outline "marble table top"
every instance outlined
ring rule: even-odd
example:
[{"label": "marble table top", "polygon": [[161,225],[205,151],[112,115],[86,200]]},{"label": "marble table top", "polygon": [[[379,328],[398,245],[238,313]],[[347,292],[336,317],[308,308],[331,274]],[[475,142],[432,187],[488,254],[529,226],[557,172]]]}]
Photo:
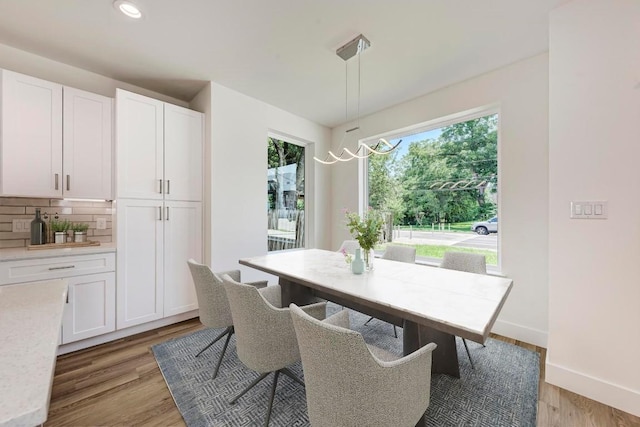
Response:
[{"label": "marble table top", "polygon": [[60,332],[67,291],[67,283],[65,279],[24,284],[0,286],[0,427],[17,426],[34,426],[44,423],[47,416]]},{"label": "marble table top", "polygon": [[265,256],[243,259],[240,263],[323,292],[366,302],[394,314],[400,313],[406,319],[482,343],[487,338],[512,286],[512,280],[508,278],[454,271],[440,268],[380,259],[374,259],[374,270],[358,275],[352,274],[341,253],[313,249],[272,253]]}]

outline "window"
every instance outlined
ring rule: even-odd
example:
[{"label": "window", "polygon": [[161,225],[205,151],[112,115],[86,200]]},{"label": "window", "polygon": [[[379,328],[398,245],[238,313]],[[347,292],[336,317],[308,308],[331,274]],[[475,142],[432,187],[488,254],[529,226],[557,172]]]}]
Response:
[{"label": "window", "polygon": [[445,251],[451,250],[485,254],[489,268],[496,270],[498,263],[497,229],[498,193],[497,135],[498,114],[484,116],[402,135],[388,141],[393,144],[402,139],[400,146],[395,152],[385,156],[369,156],[367,164],[368,200],[369,206],[383,213],[386,220],[384,237],[385,242],[378,248],[381,252],[386,244],[399,244],[416,246],[418,258],[424,261],[439,262]]},{"label": "window", "polygon": [[268,216],[268,228],[267,232],[268,246],[268,251],[274,251],[286,249],[303,248],[305,244],[305,147],[272,137],[268,137],[268,146],[267,188],[268,200],[267,212]]}]

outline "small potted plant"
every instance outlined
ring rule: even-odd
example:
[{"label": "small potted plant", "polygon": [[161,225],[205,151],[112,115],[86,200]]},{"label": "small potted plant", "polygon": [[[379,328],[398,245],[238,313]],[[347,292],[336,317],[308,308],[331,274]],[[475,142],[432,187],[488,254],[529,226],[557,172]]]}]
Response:
[{"label": "small potted plant", "polygon": [[79,243],[88,241],[87,240],[87,231],[89,227],[89,225],[85,223],[74,223],[71,228],[74,232],[74,242]]},{"label": "small potted plant", "polygon": [[354,239],[358,241],[363,253],[365,270],[369,271],[373,269],[373,262],[374,258],[373,249],[380,239],[383,224],[383,220],[381,215],[370,207],[361,218],[359,214],[345,210],[345,214],[347,221],[347,227]]},{"label": "small potted plant", "polygon": [[54,243],[65,243],[66,241],[67,232],[70,226],[70,222],[68,220],[64,220],[52,219],[50,223],[51,230],[54,234]]}]

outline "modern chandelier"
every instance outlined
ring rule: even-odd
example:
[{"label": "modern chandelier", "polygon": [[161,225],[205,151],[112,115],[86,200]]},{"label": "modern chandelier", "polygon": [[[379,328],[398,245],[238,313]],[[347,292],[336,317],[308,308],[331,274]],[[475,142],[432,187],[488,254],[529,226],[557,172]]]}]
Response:
[{"label": "modern chandelier", "polygon": [[360,56],[370,45],[369,40],[361,34],[336,50],[336,54],[342,58],[345,62],[345,121],[348,121],[348,88],[347,61],[357,55],[358,59],[358,84],[357,117],[356,126],[350,129],[346,130],[342,138],[340,146],[341,151],[337,155],[329,150],[324,161],[314,156],[314,160],[320,163],[328,165],[338,162],[347,162],[354,159],[365,159],[373,155],[385,155],[391,153],[398,147],[402,140],[393,145],[383,138],[379,138],[377,143],[371,147],[365,143],[360,143],[358,147],[353,151],[348,148],[343,146],[347,135],[360,130],[360,83],[361,79],[360,66]]}]

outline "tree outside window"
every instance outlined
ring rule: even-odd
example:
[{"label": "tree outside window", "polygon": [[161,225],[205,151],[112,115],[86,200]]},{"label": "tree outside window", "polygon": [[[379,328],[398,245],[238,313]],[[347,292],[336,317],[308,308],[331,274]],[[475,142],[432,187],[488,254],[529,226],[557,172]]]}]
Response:
[{"label": "tree outside window", "polygon": [[389,155],[370,156],[368,163],[368,177],[369,205],[373,208],[392,215],[387,215],[388,220],[393,222],[394,231],[386,238],[396,244],[405,244],[416,246],[419,257],[436,261],[448,250],[482,253],[486,255],[488,264],[497,265],[497,235],[479,236],[471,231],[471,226],[475,221],[485,220],[497,215],[498,188],[497,141],[498,115],[494,114],[420,133],[409,135],[390,141],[393,145],[400,139],[404,140],[399,149]]}]

